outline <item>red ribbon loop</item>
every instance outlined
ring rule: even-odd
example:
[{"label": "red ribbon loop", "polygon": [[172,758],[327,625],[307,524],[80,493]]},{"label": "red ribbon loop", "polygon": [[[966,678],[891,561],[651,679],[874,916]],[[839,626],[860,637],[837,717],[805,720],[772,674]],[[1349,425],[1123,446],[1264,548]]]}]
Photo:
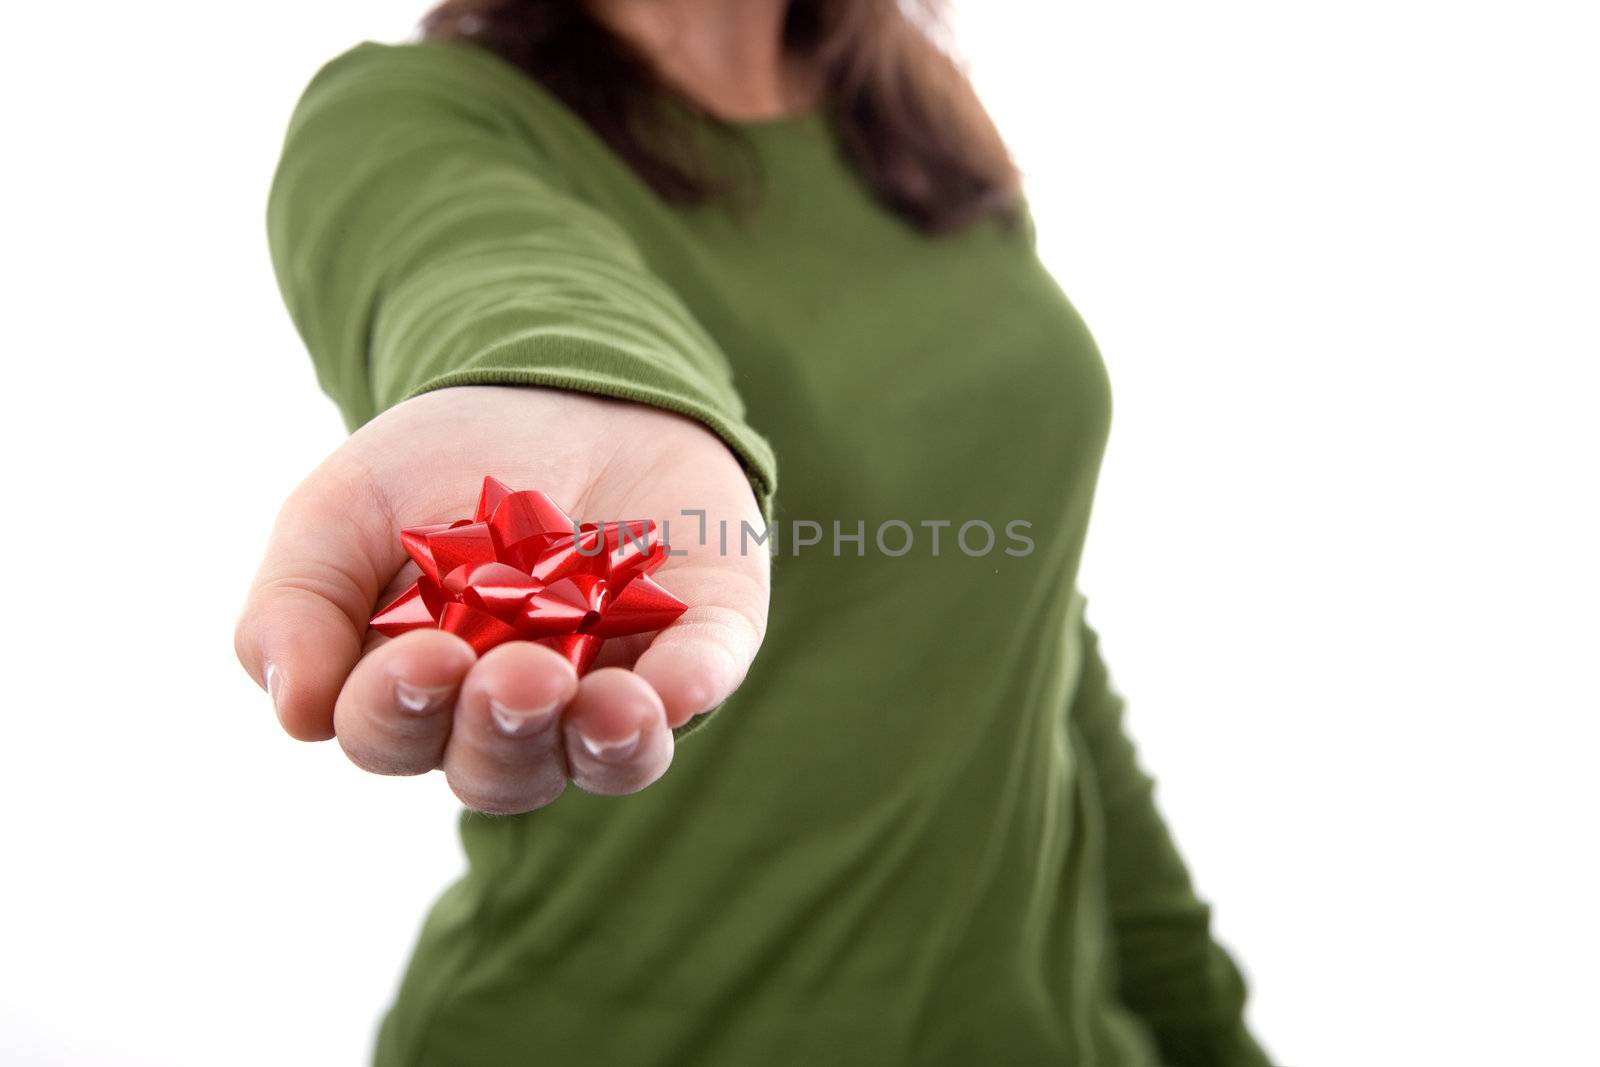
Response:
[{"label": "red ribbon loop", "polygon": [[533,640],[557,650],[581,674],[588,670],[606,639],[658,631],[676,620],[688,607],[648,576],[666,560],[666,549],[652,520],[578,525],[543,492],[513,490],[491,477],[485,478],[474,518],[407,529],[400,533],[401,544],[423,573],[416,582],[371,619],[372,629],[391,637],[417,629],[435,627],[461,636],[480,654],[509,640]]}]

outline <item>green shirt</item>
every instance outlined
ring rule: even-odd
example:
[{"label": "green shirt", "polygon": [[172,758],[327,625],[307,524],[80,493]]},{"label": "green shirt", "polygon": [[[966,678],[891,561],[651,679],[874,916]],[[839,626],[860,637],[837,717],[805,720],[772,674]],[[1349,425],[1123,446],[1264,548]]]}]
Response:
[{"label": "green shirt", "polygon": [[319,73],[296,110],[271,198],[270,235],[280,283],[324,385],[353,426],[418,392],[465,383],[552,385],[659,405],[700,419],[738,454],[777,534],[769,635],[746,683],[716,714],[693,721],[668,775],[639,795],[608,799],[570,790],[549,808],[515,818],[463,817],[469,871],[434,907],[378,1044],[381,1065],[910,1064],[1258,1065],[1267,1062],[1242,1025],[1243,990],[1157,814],[1075,583],[1110,411],[1106,375],[1088,331],[1036,258],[1029,228],[983,223],[953,237],[926,237],[874,200],[818,115],[738,126],[761,193],[746,210],[666,205],[568,109],[518,70],[467,44],[358,46]]}]

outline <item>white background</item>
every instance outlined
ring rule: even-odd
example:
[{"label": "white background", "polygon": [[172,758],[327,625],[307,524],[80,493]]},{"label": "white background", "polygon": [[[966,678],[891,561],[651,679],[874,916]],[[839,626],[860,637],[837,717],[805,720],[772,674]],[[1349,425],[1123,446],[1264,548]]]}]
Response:
[{"label": "white background", "polygon": [[[1117,391],[1117,418],[1083,582],[1171,821],[1256,991],[1251,1017],[1280,1064],[1317,1065],[1577,1063],[1592,1055],[1597,879],[1593,870],[1600,530],[1595,499],[1600,350],[1596,34],[1584,3],[1040,3],[968,2],[959,29],[979,83],[1026,168],[1046,257],[1102,341]],[[428,901],[458,869],[453,802],[439,781],[370,779],[343,764],[335,748],[291,743],[230,656],[230,623],[277,501],[343,434],[277,301],[263,242],[264,192],[288,109],[317,64],[358,39],[404,37],[419,8],[402,0],[14,6],[1,44],[7,163],[0,171],[4,299],[4,767],[0,784],[0,1061],[10,1064],[352,1064],[360,1061]]]}]

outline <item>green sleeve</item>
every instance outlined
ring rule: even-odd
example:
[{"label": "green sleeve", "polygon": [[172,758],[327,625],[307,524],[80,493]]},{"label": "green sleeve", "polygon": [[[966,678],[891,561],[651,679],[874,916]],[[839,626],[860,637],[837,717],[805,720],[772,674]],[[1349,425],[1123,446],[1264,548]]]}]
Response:
[{"label": "green sleeve", "polygon": [[1154,782],[1139,766],[1136,751],[1124,728],[1124,702],[1111,684],[1094,629],[1082,624],[1083,669],[1071,712],[1074,728],[1085,746],[1105,822],[1106,888],[1112,922],[1121,1000],[1145,1023],[1157,1041],[1164,1067],[1265,1067],[1270,1062],[1246,1029],[1243,1017],[1246,990],[1238,969],[1210,934],[1210,908],[1197,897],[1184,864],[1153,800]]},{"label": "green sleeve", "polygon": [[571,192],[573,159],[596,160],[573,146],[572,117],[537,86],[497,58],[466,44],[361,45],[326,65],[308,86],[292,118],[269,200],[269,238],[280,287],[325,388],[352,428],[404,399],[447,386],[493,384],[557,387],[646,403],[695,418],[721,437],[744,465],[764,514],[769,514],[776,467],[768,444],[746,424],[727,360],[671,289],[650,271],[639,251],[614,221]]}]

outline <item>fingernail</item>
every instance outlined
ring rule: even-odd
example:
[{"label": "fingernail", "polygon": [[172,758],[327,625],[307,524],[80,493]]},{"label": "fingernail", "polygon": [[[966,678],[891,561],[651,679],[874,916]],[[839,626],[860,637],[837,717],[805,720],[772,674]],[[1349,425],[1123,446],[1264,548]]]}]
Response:
[{"label": "fingernail", "polygon": [[498,729],[505,735],[514,737],[531,735],[542,730],[555,718],[554,714],[559,706],[559,702],[553,702],[544,706],[530,709],[522,709],[509,707],[491,699],[489,705],[491,716]]},{"label": "fingernail", "polygon": [[408,712],[419,715],[430,714],[443,706],[454,690],[455,686],[431,687],[423,687],[398,679],[395,682],[395,698],[400,707]]},{"label": "fingernail", "polygon": [[578,735],[584,746],[595,758],[608,762],[621,762],[631,756],[638,746],[642,733],[637,729],[628,736],[620,739],[603,741],[592,738],[580,730]]},{"label": "fingernail", "polygon": [[274,707],[278,706],[283,681],[283,677],[274,664],[269,662],[265,665],[264,672],[265,688]]}]

